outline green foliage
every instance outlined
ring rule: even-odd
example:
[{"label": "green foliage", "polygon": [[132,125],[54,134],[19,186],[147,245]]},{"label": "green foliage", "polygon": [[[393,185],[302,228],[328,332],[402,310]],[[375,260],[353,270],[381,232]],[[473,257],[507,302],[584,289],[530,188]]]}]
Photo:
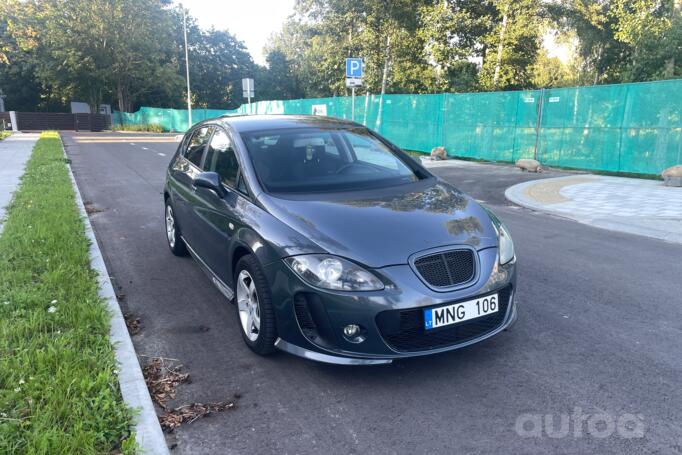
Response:
[{"label": "green foliage", "polygon": [[164,128],[160,125],[156,124],[124,124],[120,125],[117,125],[115,129],[119,131],[144,132],[160,133],[165,132]]},{"label": "green foliage", "polygon": [[573,62],[566,64],[556,57],[550,57],[545,49],[540,49],[535,62],[531,68],[532,86],[544,88],[551,87],[565,87],[579,85],[580,82],[577,77],[578,71]]},{"label": "green foliage", "polygon": [[12,202],[0,241],[0,411],[0,453],[34,453],[49,454],[108,453],[116,449],[129,434],[132,412],[122,403],[115,371],[116,365],[108,337],[109,315],[98,295],[98,284],[89,262],[89,250],[58,135],[47,133],[39,140],[28,163],[21,185]]},{"label": "green foliage", "polygon": [[425,42],[427,54],[437,66],[439,77],[439,84],[444,90],[471,91],[478,89],[478,67],[474,61],[482,62],[487,50],[487,43],[483,42],[487,35],[492,32],[498,17],[498,12],[494,2],[474,0],[447,0],[422,7],[422,25],[419,30],[419,34]]},{"label": "green foliage", "polygon": [[287,58],[284,52],[278,49],[270,49],[266,55],[267,68],[261,69],[256,75],[255,87],[260,87],[259,92],[259,99],[271,100],[274,99],[290,99],[301,98],[304,96],[301,84],[300,79],[296,73],[293,62]]},{"label": "green foliage", "polygon": [[624,79],[632,81],[653,80],[682,76],[682,2],[673,0],[615,0],[611,15],[615,21],[615,38],[631,47],[632,58],[624,74]]},{"label": "green foliage", "polygon": [[[187,32],[188,38],[190,79],[193,105],[199,108],[233,108],[238,106],[242,99],[241,78],[254,77],[256,67],[243,42],[227,31],[213,29],[205,30],[200,29],[194,18],[187,14]],[[178,107],[187,101],[184,85],[185,69],[185,55],[182,19],[182,10],[178,7],[167,12],[172,18],[172,37],[170,41],[175,43],[174,61],[178,61],[182,81],[181,86],[176,92],[180,97],[180,101],[173,104]],[[165,104],[153,103],[146,103],[146,105],[159,106]]]},{"label": "green foliage", "polygon": [[[344,59],[355,55],[365,60],[364,87],[357,93],[431,93],[450,91],[506,90],[665,79],[682,76],[682,0],[296,0],[294,14],[271,36],[266,51],[266,66],[255,65],[241,40],[225,30],[201,30],[192,16],[187,17],[192,102],[197,108],[233,109],[243,102],[240,79],[252,76],[256,81],[256,100],[349,95],[344,80]],[[7,107],[16,110],[64,110],[72,99],[86,101],[94,108],[103,100],[112,103],[121,111],[133,111],[142,106],[185,107],[185,51],[181,8],[165,0],[5,0],[0,3],[0,88],[7,96]],[[543,48],[543,41],[550,33],[571,48],[570,59],[559,60]]]},{"label": "green foliage", "polygon": [[438,90],[435,67],[429,63],[425,49],[425,40],[418,33],[420,25],[420,7],[427,5],[429,1],[413,1],[401,0],[388,2],[379,0],[356,2],[345,0],[299,0],[296,5],[296,13],[272,39],[271,50],[277,50],[285,56],[298,76],[300,85],[306,97],[344,95],[350,92],[345,88],[344,75],[345,57],[363,56],[365,63],[364,90],[378,94],[384,85],[387,92],[424,93]]},{"label": "green foliage", "polygon": [[581,84],[591,84],[620,82],[624,80],[622,73],[628,64],[631,51],[628,46],[616,39],[615,32],[617,25],[615,18],[611,13],[612,5],[610,0],[563,0],[562,2],[550,4],[547,8],[548,14],[555,22],[557,27],[564,32],[574,32],[579,39],[578,46],[579,66],[579,79]]},{"label": "green foliage", "polygon": [[480,82],[482,87],[487,90],[532,88],[532,75],[530,70],[535,62],[540,46],[540,37],[539,0],[500,0],[495,3],[500,18],[493,30],[487,34],[484,40],[487,46],[480,75]]}]

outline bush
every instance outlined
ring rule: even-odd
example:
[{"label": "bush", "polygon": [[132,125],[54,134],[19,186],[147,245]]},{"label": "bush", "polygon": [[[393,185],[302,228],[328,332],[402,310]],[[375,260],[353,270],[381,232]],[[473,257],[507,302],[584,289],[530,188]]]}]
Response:
[{"label": "bush", "polygon": [[166,131],[161,125],[155,124],[122,124],[124,125],[119,125],[115,128],[120,131],[128,131],[145,132],[162,133]]}]

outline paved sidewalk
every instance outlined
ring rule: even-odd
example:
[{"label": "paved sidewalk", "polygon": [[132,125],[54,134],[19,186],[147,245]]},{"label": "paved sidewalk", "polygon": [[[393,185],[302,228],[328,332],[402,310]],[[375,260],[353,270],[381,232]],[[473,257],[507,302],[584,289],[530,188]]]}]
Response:
[{"label": "paved sidewalk", "polygon": [[6,209],[12,199],[12,195],[16,190],[18,186],[26,164],[31,154],[32,149],[39,137],[38,133],[15,133],[11,136],[1,141],[0,142],[0,233],[2,232]]},{"label": "paved sidewalk", "polygon": [[511,201],[525,207],[550,213],[602,228],[652,237],[682,244],[682,188],[666,187],[661,181],[592,175],[576,175],[572,176],[544,179],[517,184],[507,189],[504,195]]}]

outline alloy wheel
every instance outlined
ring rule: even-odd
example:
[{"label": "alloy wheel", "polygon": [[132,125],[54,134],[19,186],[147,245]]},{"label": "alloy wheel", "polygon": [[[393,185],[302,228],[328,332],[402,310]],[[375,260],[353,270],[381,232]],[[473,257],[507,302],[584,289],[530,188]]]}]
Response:
[{"label": "alloy wheel", "polygon": [[166,217],[165,215],[167,237],[170,247],[173,248],[175,247],[176,238],[176,234],[174,216],[172,208],[169,204],[166,207]]},{"label": "alloy wheel", "polygon": [[244,332],[250,341],[257,341],[260,331],[260,309],[256,287],[253,279],[247,270],[243,270],[238,274],[237,285],[237,301],[241,325]]}]

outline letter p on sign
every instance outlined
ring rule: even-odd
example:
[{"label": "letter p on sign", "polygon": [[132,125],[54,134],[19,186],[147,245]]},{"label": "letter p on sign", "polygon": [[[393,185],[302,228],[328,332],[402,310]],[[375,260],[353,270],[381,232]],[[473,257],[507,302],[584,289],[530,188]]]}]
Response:
[{"label": "letter p on sign", "polygon": [[346,78],[362,78],[363,75],[362,60],[361,58],[346,58]]}]

